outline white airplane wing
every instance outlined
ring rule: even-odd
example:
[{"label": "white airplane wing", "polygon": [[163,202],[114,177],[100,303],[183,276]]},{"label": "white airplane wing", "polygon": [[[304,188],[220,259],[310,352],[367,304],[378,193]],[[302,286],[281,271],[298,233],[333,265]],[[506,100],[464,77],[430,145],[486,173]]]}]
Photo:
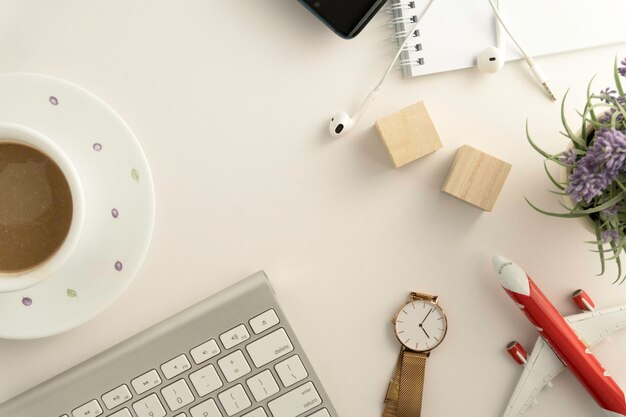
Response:
[{"label": "white airplane wing", "polygon": [[535,398],[544,386],[546,385],[563,370],[565,366],[544,340],[542,337],[539,337],[531,353],[528,358],[522,374],[502,417],[519,417],[536,401]]},{"label": "white airplane wing", "polygon": [[592,312],[588,312],[572,315],[565,318],[577,334],[589,347],[593,347],[606,338],[612,333],[622,328],[626,327],[626,306],[620,306],[599,310],[595,310]]}]

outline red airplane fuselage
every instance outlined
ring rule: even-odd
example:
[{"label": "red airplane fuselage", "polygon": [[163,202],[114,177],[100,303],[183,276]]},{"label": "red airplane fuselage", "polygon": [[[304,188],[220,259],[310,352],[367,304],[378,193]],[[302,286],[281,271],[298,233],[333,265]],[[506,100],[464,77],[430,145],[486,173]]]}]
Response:
[{"label": "red airplane fuselage", "polygon": [[626,416],[626,402],[623,391],[611,377],[607,375],[605,370],[597,359],[547,298],[539,289],[528,275],[530,291],[529,295],[517,293],[504,288],[509,295],[519,306],[529,320],[538,330],[540,334],[562,361],[591,395],[602,409],[619,415]]}]

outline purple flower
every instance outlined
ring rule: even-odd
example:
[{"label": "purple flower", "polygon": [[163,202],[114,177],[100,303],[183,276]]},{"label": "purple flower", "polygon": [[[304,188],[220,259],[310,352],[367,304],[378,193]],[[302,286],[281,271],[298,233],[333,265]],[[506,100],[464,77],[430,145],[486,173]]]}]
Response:
[{"label": "purple flower", "polygon": [[600,100],[606,103],[610,103],[608,102],[616,99],[615,95],[617,94],[617,90],[613,90],[609,87],[608,87],[603,90],[600,91],[601,95],[609,96],[607,98],[603,98]]},{"label": "purple flower", "polygon": [[569,178],[569,184],[566,191],[576,203],[583,201],[590,203],[592,199],[599,195],[622,173],[626,172],[626,135],[620,131],[613,129],[603,129],[597,132],[592,146],[588,148],[587,154],[582,157],[578,162]]},{"label": "purple flower", "polygon": [[623,65],[619,67],[618,70],[621,76],[626,77],[626,58],[624,58],[620,64]]},{"label": "purple flower", "polygon": [[614,229],[608,229],[603,232],[602,237],[603,241],[606,243],[619,241],[620,237],[620,233],[618,230]]},{"label": "purple flower", "polygon": [[573,148],[569,148],[558,156],[558,159],[562,162],[568,165],[574,165],[576,161],[576,154]]},{"label": "purple flower", "polygon": [[599,118],[598,116],[598,121],[602,124],[607,124],[611,123],[612,117],[616,111],[614,108],[611,108],[600,116]]},{"label": "purple flower", "polygon": [[[604,103],[611,104],[617,107],[617,103],[618,104],[624,105],[626,98],[625,96],[618,96],[617,91],[613,90],[609,87],[608,87],[600,91],[600,94],[605,97],[599,99]],[[615,108],[610,108],[598,117],[598,121],[603,124],[611,123],[613,115],[615,114],[616,110]],[[623,116],[620,112],[616,118],[617,123],[623,121]],[[623,70],[626,71],[626,66]],[[623,61],[626,62],[626,59]]]}]

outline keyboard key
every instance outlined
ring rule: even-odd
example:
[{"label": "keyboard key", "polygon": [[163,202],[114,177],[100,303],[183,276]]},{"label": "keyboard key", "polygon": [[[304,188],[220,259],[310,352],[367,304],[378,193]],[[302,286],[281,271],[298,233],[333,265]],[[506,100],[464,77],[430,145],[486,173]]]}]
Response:
[{"label": "keyboard key", "polygon": [[194,401],[194,397],[185,380],[181,379],[176,382],[162,389],[161,388],[161,393],[171,411],[176,411]]},{"label": "keyboard key", "polygon": [[121,404],[132,399],[132,395],[127,385],[124,384],[110,391],[102,396],[103,402],[107,409],[111,410]]},{"label": "keyboard key", "polygon": [[294,348],[284,329],[281,328],[258,340],[249,344],[246,348],[255,366],[260,367],[291,352]]},{"label": "keyboard key", "polygon": [[110,415],[109,417],[132,417],[132,416],[128,408],[125,408],[120,410],[115,413]]},{"label": "keyboard key", "polygon": [[239,384],[219,394],[218,397],[222,405],[228,416],[232,416],[242,411],[251,406],[251,402],[244,390],[243,386]]},{"label": "keyboard key", "polygon": [[188,370],[191,366],[185,354],[181,354],[175,358],[161,365],[161,369],[166,379],[171,379]]},{"label": "keyboard key", "polygon": [[225,348],[229,349],[251,338],[245,326],[242,324],[220,335],[220,339]]},{"label": "keyboard key", "polygon": [[199,396],[202,397],[218,389],[223,386],[223,384],[215,369],[214,365],[209,365],[195,372],[191,373],[189,377]]},{"label": "keyboard key", "polygon": [[279,323],[279,319],[277,315],[273,309],[271,309],[255,317],[249,321],[250,326],[255,334],[258,334],[274,326]]},{"label": "keyboard key", "polygon": [[318,411],[310,415],[309,417],[331,417],[330,414],[326,408],[323,409]]},{"label": "keyboard key", "polygon": [[251,372],[251,369],[242,352],[239,350],[225,357],[218,360],[218,364],[228,382],[231,382]]},{"label": "keyboard key", "polygon": [[209,359],[218,355],[221,351],[217,343],[214,339],[212,339],[204,343],[191,350],[191,355],[193,359],[196,364],[200,364]]},{"label": "keyboard key", "polygon": [[138,395],[139,395],[161,384],[161,379],[156,370],[152,370],[132,380],[131,384]]},{"label": "keyboard key", "polygon": [[308,376],[308,372],[307,372],[298,355],[295,355],[277,364],[275,368],[281,381],[286,388],[302,380]]},{"label": "keyboard key", "polygon": [[198,405],[193,407],[189,410],[192,417],[223,417],[218,408],[214,400],[213,399],[209,399]]},{"label": "keyboard key", "polygon": [[93,400],[77,408],[72,411],[72,417],[92,417],[102,415],[103,411],[98,401],[97,400]]},{"label": "keyboard key", "polygon": [[308,382],[276,399],[269,402],[268,405],[273,417],[296,417],[316,407],[322,403],[322,401],[312,382]]},{"label": "keyboard key", "polygon": [[242,417],[267,417],[267,415],[262,407],[258,408],[249,413],[243,415]]},{"label": "keyboard key", "polygon": [[154,393],[141,400],[133,403],[133,408],[138,417],[163,417],[167,414],[162,404],[155,393]]},{"label": "keyboard key", "polygon": [[248,379],[246,382],[255,400],[259,402],[265,399],[278,392],[279,388],[272,374],[269,370],[265,370],[259,374]]}]

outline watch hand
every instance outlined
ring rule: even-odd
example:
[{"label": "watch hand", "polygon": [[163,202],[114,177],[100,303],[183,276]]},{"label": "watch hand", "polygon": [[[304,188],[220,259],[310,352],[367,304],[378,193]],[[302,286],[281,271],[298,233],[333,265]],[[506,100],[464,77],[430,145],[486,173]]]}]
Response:
[{"label": "watch hand", "polygon": [[433,311],[432,307],[431,309],[427,314],[421,323],[422,324],[424,323],[430,314]]},{"label": "watch hand", "polygon": [[421,328],[429,339],[430,339],[430,337],[424,328],[425,327],[421,327]]}]

